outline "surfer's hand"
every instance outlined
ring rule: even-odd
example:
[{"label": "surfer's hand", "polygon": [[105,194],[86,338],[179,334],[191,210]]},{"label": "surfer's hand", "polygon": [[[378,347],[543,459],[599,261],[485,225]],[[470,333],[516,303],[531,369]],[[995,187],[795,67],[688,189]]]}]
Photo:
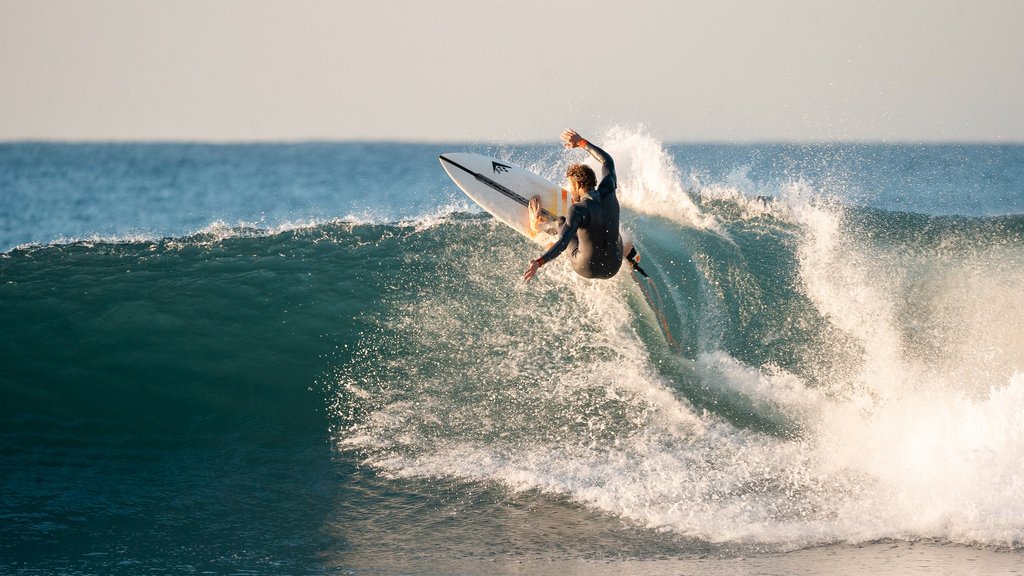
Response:
[{"label": "surfer's hand", "polygon": [[571,129],[565,129],[560,136],[565,148],[574,148],[579,146],[584,140],[577,132]]},{"label": "surfer's hand", "polygon": [[535,275],[541,266],[539,259],[535,259],[530,261],[529,266],[524,274],[524,281],[529,282]]}]

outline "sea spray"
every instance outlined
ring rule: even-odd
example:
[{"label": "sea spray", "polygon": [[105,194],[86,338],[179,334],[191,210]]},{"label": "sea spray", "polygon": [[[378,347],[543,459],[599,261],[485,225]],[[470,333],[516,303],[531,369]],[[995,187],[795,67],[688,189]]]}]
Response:
[{"label": "sea spray", "polygon": [[619,126],[613,128],[605,135],[607,151],[614,156],[619,177],[619,197],[623,206],[636,212],[666,217],[680,224],[723,233],[715,218],[701,211],[687,192],[679,170],[662,143],[642,129],[632,129]]},{"label": "sea spray", "polygon": [[[726,185],[696,191],[702,200],[666,197],[663,212],[630,215],[640,242],[670,297],[675,321],[694,333],[689,357],[667,353],[656,331],[640,330],[629,282],[588,283],[555,263],[532,285],[499,280],[482,270],[517,268],[522,262],[523,241],[501,244],[502,228],[486,229],[486,241],[455,261],[471,281],[445,274],[396,315],[382,318],[380,326],[417,353],[382,356],[384,381],[409,383],[384,392],[381,407],[341,438],[341,446],[361,453],[378,471],[399,478],[454,478],[561,496],[637,524],[711,542],[755,543],[786,549],[836,541],[860,542],[882,538],[935,538],[1007,546],[1019,545],[1021,531],[1014,517],[985,506],[1018,501],[1020,424],[993,404],[1014,400],[1019,376],[1003,374],[991,381],[991,397],[976,392],[978,385],[946,381],[938,390],[930,385],[938,374],[918,357],[906,292],[929,278],[912,276],[939,255],[927,248],[872,244],[873,231],[857,228],[856,208],[817,193],[807,182],[791,182],[770,198],[751,198]],[[993,291],[1012,284],[1015,274],[969,252],[959,255],[987,271],[978,274]],[[657,187],[650,176],[631,174],[632,161],[620,165],[623,197]],[[1004,367],[1021,359],[1020,343],[1012,333],[1000,341]],[[1003,293],[1004,302],[992,310],[1017,310],[1012,293]],[[975,416],[941,428],[959,409]],[[662,153],[654,146],[650,164],[659,165]],[[452,357],[476,359],[470,364],[443,360]],[[921,265],[903,266],[909,253]]]}]

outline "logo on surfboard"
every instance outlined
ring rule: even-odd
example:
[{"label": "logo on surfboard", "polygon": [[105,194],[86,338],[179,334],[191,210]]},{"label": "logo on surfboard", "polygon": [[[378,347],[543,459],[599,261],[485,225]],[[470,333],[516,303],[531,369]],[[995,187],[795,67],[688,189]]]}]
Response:
[{"label": "logo on surfboard", "polygon": [[506,165],[498,163],[499,162],[492,161],[492,167],[493,173],[498,174],[508,172],[511,168],[511,166]]}]

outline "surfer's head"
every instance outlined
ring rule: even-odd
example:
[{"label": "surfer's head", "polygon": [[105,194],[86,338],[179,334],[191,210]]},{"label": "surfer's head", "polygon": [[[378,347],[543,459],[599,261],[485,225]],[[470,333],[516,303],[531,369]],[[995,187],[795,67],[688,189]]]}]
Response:
[{"label": "surfer's head", "polygon": [[571,185],[572,189],[573,201],[579,201],[583,195],[596,187],[597,183],[596,175],[592,168],[584,164],[573,164],[567,170],[566,175]]}]

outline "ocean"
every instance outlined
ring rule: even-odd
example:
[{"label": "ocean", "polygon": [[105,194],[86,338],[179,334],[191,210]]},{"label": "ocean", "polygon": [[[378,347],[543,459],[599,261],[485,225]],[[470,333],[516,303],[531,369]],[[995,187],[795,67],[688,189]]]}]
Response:
[{"label": "ocean", "polygon": [[436,158],[443,152],[480,152],[527,167],[556,181],[583,154],[551,144],[272,143],[5,143],[0,152],[0,574],[470,574],[1021,574],[1024,563],[1024,144],[666,144],[640,129],[615,128],[592,139],[616,157],[625,232],[634,239],[666,311],[663,327],[626,273],[608,281],[584,281],[557,259],[527,285],[521,275],[539,248],[481,211],[450,182]]}]

